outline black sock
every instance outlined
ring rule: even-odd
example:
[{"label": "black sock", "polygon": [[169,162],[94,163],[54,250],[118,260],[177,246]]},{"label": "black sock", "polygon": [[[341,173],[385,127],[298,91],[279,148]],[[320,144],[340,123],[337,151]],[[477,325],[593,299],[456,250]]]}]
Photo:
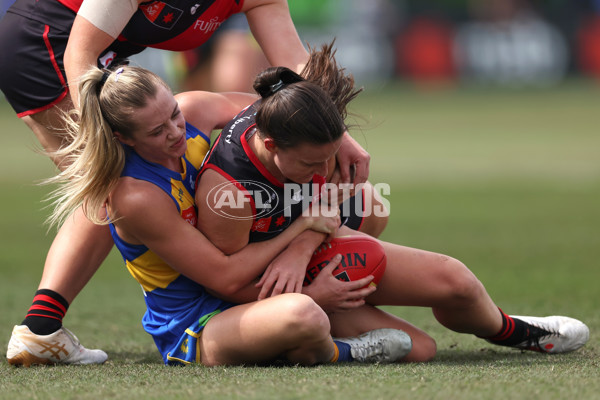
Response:
[{"label": "black sock", "polygon": [[529,338],[529,324],[517,318],[512,318],[500,310],[502,317],[502,329],[494,336],[484,338],[496,344],[506,346],[512,346],[527,341]]},{"label": "black sock", "polygon": [[62,327],[62,320],[66,313],[69,306],[68,302],[58,293],[48,289],[41,289],[36,292],[31,306],[22,324],[28,326],[31,332],[40,335],[47,335],[56,331]]}]

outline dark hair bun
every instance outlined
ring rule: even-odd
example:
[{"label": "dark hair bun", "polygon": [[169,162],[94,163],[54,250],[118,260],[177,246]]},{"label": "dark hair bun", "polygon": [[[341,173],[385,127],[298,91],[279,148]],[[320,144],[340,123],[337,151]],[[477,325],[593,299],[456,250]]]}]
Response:
[{"label": "dark hair bun", "polygon": [[267,98],[275,93],[283,87],[289,84],[299,82],[304,80],[302,77],[289,69],[285,67],[270,67],[259,74],[255,80],[253,87],[256,92],[263,98]]}]

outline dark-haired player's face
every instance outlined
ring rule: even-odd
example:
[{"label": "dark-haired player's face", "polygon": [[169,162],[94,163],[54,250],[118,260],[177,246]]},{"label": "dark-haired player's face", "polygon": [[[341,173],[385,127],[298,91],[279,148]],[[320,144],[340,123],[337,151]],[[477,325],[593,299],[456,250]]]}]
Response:
[{"label": "dark-haired player's face", "polygon": [[274,161],[283,176],[289,181],[297,183],[306,183],[310,182],[314,175],[327,176],[329,168],[329,163],[335,156],[342,142],[341,138],[333,142],[325,144],[311,144],[305,143],[292,148],[282,149],[278,148],[275,154]]}]

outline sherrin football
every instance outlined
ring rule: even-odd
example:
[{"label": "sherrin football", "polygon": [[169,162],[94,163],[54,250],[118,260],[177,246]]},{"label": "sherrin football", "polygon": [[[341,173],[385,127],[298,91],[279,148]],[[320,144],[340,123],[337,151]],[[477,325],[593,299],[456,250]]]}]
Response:
[{"label": "sherrin football", "polygon": [[355,281],[372,274],[374,278],[370,285],[377,285],[382,277],[386,267],[386,255],[383,246],[376,240],[367,236],[344,236],[335,238],[329,242],[321,245],[314,253],[308,265],[304,281],[304,286],[309,285],[321,271],[336,254],[341,254],[342,258],[340,264],[334,269],[333,274],[336,278],[342,281]]}]

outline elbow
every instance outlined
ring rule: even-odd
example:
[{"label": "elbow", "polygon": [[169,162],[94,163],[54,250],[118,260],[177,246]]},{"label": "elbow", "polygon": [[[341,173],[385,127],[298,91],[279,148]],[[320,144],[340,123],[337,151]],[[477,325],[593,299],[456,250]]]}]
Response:
[{"label": "elbow", "polygon": [[207,291],[214,296],[225,300],[237,302],[237,296],[243,288],[249,284],[248,282],[245,283],[238,280],[228,280],[225,278],[212,288],[206,288]]}]

